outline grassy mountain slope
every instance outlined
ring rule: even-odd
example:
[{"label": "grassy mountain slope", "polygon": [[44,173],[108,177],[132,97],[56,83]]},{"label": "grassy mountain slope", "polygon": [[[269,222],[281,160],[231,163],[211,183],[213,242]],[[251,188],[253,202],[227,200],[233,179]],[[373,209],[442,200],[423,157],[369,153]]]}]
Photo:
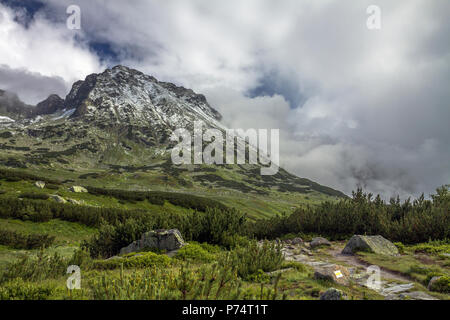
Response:
[{"label": "grassy mountain slope", "polygon": [[8,128],[0,129],[0,166],[55,179],[64,182],[64,186],[79,185],[128,190],[154,190],[186,193],[203,196],[218,200],[229,206],[245,211],[250,217],[269,217],[277,213],[290,212],[298,205],[312,204],[344,196],[341,192],[318,184],[306,179],[297,177],[280,168],[279,172],[272,176],[260,176],[260,167],[256,165],[173,165],[171,161],[167,141],[160,142],[150,137],[146,138],[147,144],[135,139],[142,133],[141,129],[134,132],[132,127],[103,128],[96,125],[80,121],[69,121],[65,118],[31,125],[21,128]]},{"label": "grassy mountain slope", "polygon": [[74,184],[97,187],[140,191],[153,190],[188,193],[218,200],[229,206],[245,211],[251,217],[270,217],[277,213],[293,211],[295,206],[315,203],[346,196],[341,192],[306,179],[297,177],[281,169],[275,176],[261,176],[260,165],[174,165],[171,160],[171,150],[177,144],[169,138],[176,128],[192,129],[195,121],[202,120],[205,129],[212,128],[224,133],[226,129],[220,122],[222,116],[211,107],[204,96],[186,88],[160,81],[139,71],[122,66],[116,66],[101,73],[88,75],[85,79],[75,82],[65,100],[54,95],[37,105],[26,119],[15,117],[18,121],[0,126],[0,167],[13,168],[62,181],[66,187]]}]

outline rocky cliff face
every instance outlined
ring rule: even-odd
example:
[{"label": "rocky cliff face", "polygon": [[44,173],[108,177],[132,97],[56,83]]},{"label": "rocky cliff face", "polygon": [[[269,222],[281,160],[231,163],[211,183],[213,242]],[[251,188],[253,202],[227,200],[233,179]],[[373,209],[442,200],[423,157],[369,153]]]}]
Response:
[{"label": "rocky cliff face", "polygon": [[107,122],[116,124],[135,125],[160,129],[190,126],[196,120],[203,120],[207,126],[223,128],[219,122],[221,115],[209,105],[204,96],[193,92],[192,90],[177,86],[171,83],[160,82],[153,77],[123,66],[117,66],[100,74],[91,74],[83,81],[76,82],[64,101],[66,110],[75,109],[74,113],[69,118],[74,119],[85,119],[95,122]]},{"label": "rocky cliff face", "polygon": [[129,126],[150,127],[154,130],[164,130],[180,127],[190,127],[195,120],[202,120],[206,127],[224,128],[220,123],[221,115],[209,105],[205,97],[196,93],[192,90],[177,86],[171,83],[161,82],[154,78],[139,71],[122,66],[116,66],[101,73],[88,75],[85,79],[75,82],[65,100],[54,94],[35,106],[29,106],[20,101],[16,95],[0,90],[0,116],[11,116],[16,120],[25,118],[32,119],[38,117],[49,115],[46,122],[63,117],[75,121],[87,121],[91,123]]},{"label": "rocky cliff face", "polygon": [[60,110],[64,109],[64,100],[56,94],[51,94],[48,98],[41,102],[37,104],[35,108],[33,108],[33,110],[32,115],[35,116],[53,114],[59,111]]},{"label": "rocky cliff face", "polygon": [[32,115],[32,107],[27,105],[19,99],[17,95],[14,93],[3,90],[0,90],[0,116],[9,118],[15,120],[23,119]]}]

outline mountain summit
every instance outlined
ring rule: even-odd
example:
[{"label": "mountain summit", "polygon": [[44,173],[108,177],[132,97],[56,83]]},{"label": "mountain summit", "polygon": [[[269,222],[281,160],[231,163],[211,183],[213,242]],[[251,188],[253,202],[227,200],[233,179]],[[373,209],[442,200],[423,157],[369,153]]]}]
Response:
[{"label": "mountain summit", "polygon": [[75,110],[70,118],[85,117],[94,121],[105,120],[113,122],[155,127],[183,127],[190,124],[195,120],[202,120],[213,126],[221,126],[218,122],[221,118],[220,114],[210,106],[203,95],[197,94],[190,89],[186,89],[167,82],[160,82],[153,77],[146,75],[139,71],[122,66],[117,66],[100,74],[91,74],[83,81],[76,82],[67,96],[64,105],[67,110]]}]

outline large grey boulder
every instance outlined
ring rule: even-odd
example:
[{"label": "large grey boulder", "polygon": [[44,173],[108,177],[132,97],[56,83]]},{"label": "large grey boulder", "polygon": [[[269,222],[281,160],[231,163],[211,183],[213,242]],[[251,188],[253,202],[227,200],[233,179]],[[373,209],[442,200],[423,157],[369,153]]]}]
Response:
[{"label": "large grey boulder", "polygon": [[353,254],[358,251],[365,251],[374,253],[378,254],[389,255],[396,255],[399,253],[397,247],[391,242],[380,235],[372,236],[354,235],[348,242],[342,252],[342,254]]},{"label": "large grey boulder", "polygon": [[320,300],[343,300],[343,292],[337,289],[333,288],[330,288],[320,295]]},{"label": "large grey boulder", "polygon": [[170,251],[176,250],[180,248],[185,245],[185,243],[182,237],[180,232],[176,229],[164,230],[166,229],[156,230],[147,232],[143,234],[140,240],[135,241],[126,247],[124,247],[120,250],[120,254],[126,254],[130,253],[144,250],[149,249],[156,249]]},{"label": "large grey boulder", "polygon": [[314,237],[310,243],[310,247],[313,249],[322,246],[331,246],[331,242],[326,239],[322,237]]}]

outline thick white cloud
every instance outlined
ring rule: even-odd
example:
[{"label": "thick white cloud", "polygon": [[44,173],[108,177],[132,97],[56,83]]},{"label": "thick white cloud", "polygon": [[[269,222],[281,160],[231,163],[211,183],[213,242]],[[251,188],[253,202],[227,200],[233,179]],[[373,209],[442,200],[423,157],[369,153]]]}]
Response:
[{"label": "thick white cloud", "polygon": [[[84,37],[79,31],[69,30],[65,24],[56,24],[46,19],[38,13],[27,27],[20,23],[16,13],[0,3],[0,65],[8,66],[8,75],[15,80],[20,77],[24,77],[24,85],[28,86],[17,92],[20,98],[29,103],[37,103],[42,95],[29,94],[30,89],[35,91],[42,88],[42,81],[54,83],[41,94],[45,96],[53,92],[49,91],[55,88],[55,83],[64,79],[66,90],[75,81],[85,77],[89,73],[100,71],[101,67],[96,56],[89,51],[85,45],[75,40],[77,32],[79,37]],[[5,78],[5,72],[2,71],[0,82],[7,82],[9,78]],[[16,75],[12,75],[14,70],[18,71]],[[61,93],[60,86],[57,93]]]},{"label": "thick white cloud", "polygon": [[[121,63],[137,68],[162,80],[175,82],[204,93],[211,102],[224,116],[224,121],[232,127],[281,128],[281,163],[292,172],[342,190],[348,193],[358,185],[387,196],[395,194],[416,195],[421,192],[430,193],[437,186],[450,182],[450,131],[449,120],[450,44],[448,40],[450,8],[448,0],[351,1],[317,0],[177,1],[142,0],[129,3],[120,1],[64,0],[47,0],[50,11],[62,16],[69,4],[78,4],[82,11],[82,34],[88,39],[111,44]],[[48,66],[39,59],[17,65],[11,57],[6,64],[13,68],[24,68],[50,76],[62,76],[66,81],[78,75],[77,68],[66,70],[58,58],[52,65],[58,72],[48,74]],[[83,71],[96,69],[100,63],[69,36],[68,46],[79,50],[72,57]],[[366,28],[366,7],[374,3],[381,7],[382,29],[374,32]],[[49,24],[56,30],[44,31],[48,22],[42,16],[33,28],[49,34],[39,36],[51,44],[48,38],[65,39],[64,24]],[[23,33],[15,32],[19,37],[28,31],[16,26]],[[252,98],[255,94],[270,94]],[[43,49],[41,56],[49,51]]]}]

